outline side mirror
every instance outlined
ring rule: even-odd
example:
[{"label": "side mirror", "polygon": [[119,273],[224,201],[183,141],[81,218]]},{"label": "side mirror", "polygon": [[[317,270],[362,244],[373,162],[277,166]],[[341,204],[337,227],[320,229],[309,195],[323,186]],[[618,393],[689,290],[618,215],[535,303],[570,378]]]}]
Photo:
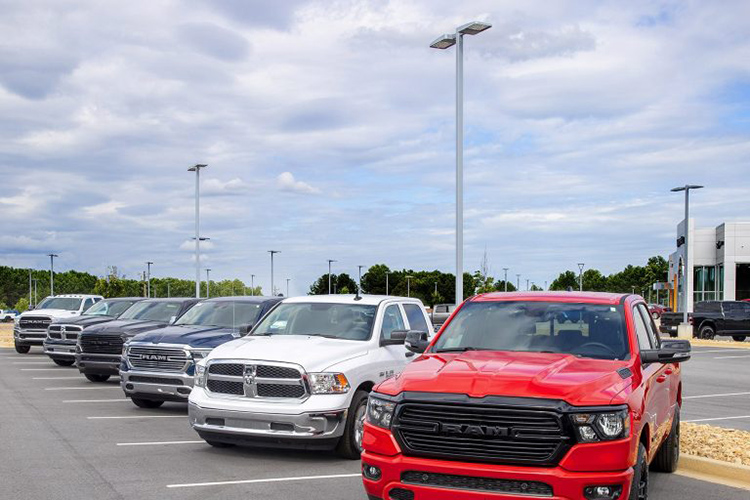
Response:
[{"label": "side mirror", "polygon": [[408,351],[415,353],[420,354],[424,352],[430,343],[428,333],[423,331],[412,330],[407,333],[405,342],[405,346]]},{"label": "side mirror", "polygon": [[647,350],[641,351],[640,355],[641,361],[644,364],[657,362],[665,364],[674,363],[678,363],[686,361],[691,358],[691,346],[689,340],[677,339],[663,339],[661,349]]},{"label": "side mirror", "polygon": [[242,325],[239,328],[239,333],[242,335],[246,335],[250,333],[254,326],[254,323],[248,323],[250,324]]},{"label": "side mirror", "polygon": [[406,330],[393,330],[391,334],[390,338],[386,339],[385,338],[381,339],[380,344],[381,346],[392,345],[399,345],[404,344],[405,340],[406,340],[408,331]]}]

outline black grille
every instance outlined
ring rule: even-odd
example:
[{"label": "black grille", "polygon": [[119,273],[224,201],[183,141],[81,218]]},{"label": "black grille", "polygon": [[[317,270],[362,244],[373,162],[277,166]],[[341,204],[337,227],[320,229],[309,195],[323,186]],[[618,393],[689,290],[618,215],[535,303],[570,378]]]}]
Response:
[{"label": "black grille", "polygon": [[76,332],[72,333],[66,333],[66,340],[77,340],[78,338],[79,332]]},{"label": "black grille", "polygon": [[240,364],[225,364],[211,364],[209,367],[209,373],[213,374],[222,375],[235,376],[242,377],[244,372],[244,365]]},{"label": "black grille", "polygon": [[121,354],[122,350],[123,340],[120,335],[83,335],[79,340],[82,352],[88,353],[107,354]]},{"label": "black grille", "polygon": [[301,374],[297,369],[279,366],[263,365],[257,365],[257,377],[262,378],[296,379],[301,378]]},{"label": "black grille", "polygon": [[51,328],[48,332],[48,337],[52,339],[62,339],[62,333],[59,331],[52,331]]},{"label": "black grille", "polygon": [[553,490],[551,486],[545,483],[533,481],[522,481],[492,478],[454,475],[414,471],[407,471],[401,474],[401,481],[404,483],[437,487],[441,488],[483,491],[497,493],[505,493],[549,497],[553,496]]},{"label": "black grille", "polygon": [[401,488],[395,488],[389,491],[389,498],[392,500],[414,500],[415,496],[412,491]]},{"label": "black grille", "polygon": [[22,329],[46,329],[50,324],[52,320],[48,317],[26,316],[28,317],[22,317],[19,321],[19,327]]},{"label": "black grille", "polygon": [[305,394],[305,390],[303,386],[299,385],[293,385],[271,384],[259,383],[257,387],[257,392],[259,397],[276,398],[302,398]]},{"label": "black grille", "polygon": [[211,392],[218,393],[238,395],[244,395],[244,390],[242,382],[237,382],[217,380],[208,380],[207,387]]},{"label": "black grille", "polygon": [[405,403],[399,408],[394,428],[406,455],[456,459],[466,461],[545,466],[555,466],[566,445],[568,438],[558,414],[548,410],[478,405],[417,403]]},{"label": "black grille", "polygon": [[182,386],[183,382],[179,379],[165,378],[133,375],[135,376],[130,376],[128,380],[132,382],[148,383],[157,384],[167,385]]}]

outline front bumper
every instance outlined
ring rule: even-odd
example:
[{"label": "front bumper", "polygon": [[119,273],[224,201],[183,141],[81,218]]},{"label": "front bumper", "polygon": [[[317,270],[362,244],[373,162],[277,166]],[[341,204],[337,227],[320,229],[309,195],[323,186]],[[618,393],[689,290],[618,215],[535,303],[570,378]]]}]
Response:
[{"label": "front bumper", "polygon": [[148,399],[153,400],[174,401],[183,402],[187,401],[193,386],[194,377],[183,372],[159,372],[126,370],[120,370],[121,386],[127,397]]},{"label": "front bumper", "polygon": [[23,346],[42,346],[47,336],[46,330],[32,330],[28,329],[24,330],[14,327],[14,340],[16,345]]},{"label": "front bumper", "polygon": [[113,375],[119,375],[119,371],[121,360],[121,355],[111,354],[96,354],[82,353],[78,352],[75,356],[76,361],[76,365],[81,373],[86,374]]},{"label": "front bumper", "polygon": [[[621,500],[628,499],[633,473],[632,467],[624,471],[602,472],[571,472],[559,466],[553,468],[519,467],[490,464],[469,463],[407,457],[402,455],[386,456],[366,451],[362,454],[362,466],[374,466],[381,470],[381,477],[377,480],[363,478],[364,487],[371,500],[402,498],[397,492],[391,497],[391,492],[395,489],[407,490],[413,493],[413,500],[487,500],[491,498],[501,500],[540,498],[555,500],[581,500],[586,486],[622,486]],[[529,486],[531,482],[548,484],[552,490],[552,496],[516,492]],[[505,480],[514,483],[512,488],[505,491],[497,490],[493,491],[487,490],[489,481],[482,482],[482,478]],[[436,474],[455,477],[462,476],[462,480],[454,481],[455,487],[443,486],[434,486]],[[420,478],[424,484],[402,481],[402,474],[408,472],[421,472]]]},{"label": "front bumper", "polygon": [[43,341],[44,353],[53,359],[74,359],[76,354],[76,341],[52,340],[48,338]]},{"label": "front bumper", "polygon": [[332,449],[344,433],[351,394],[333,395],[313,395],[302,403],[257,401],[247,398],[225,398],[209,396],[203,388],[195,388],[190,395],[189,418],[191,425],[204,439],[251,446],[272,444],[279,447],[310,449]]}]

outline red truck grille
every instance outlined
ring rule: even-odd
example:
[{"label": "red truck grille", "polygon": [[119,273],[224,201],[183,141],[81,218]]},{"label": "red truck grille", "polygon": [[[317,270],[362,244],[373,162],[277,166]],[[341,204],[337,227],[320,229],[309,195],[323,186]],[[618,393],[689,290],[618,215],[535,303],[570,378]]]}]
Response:
[{"label": "red truck grille", "polygon": [[561,416],[554,411],[546,410],[478,405],[420,403],[400,404],[393,427],[405,455],[409,455],[475,462],[485,462],[522,465],[555,466],[567,448],[570,437],[563,426]]}]

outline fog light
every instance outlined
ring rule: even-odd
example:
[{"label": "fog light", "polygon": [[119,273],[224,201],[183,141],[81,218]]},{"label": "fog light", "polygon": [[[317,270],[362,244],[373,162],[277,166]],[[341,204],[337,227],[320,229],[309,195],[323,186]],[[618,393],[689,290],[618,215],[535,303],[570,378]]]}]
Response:
[{"label": "fog light", "polygon": [[622,492],[622,487],[618,485],[607,485],[605,486],[589,486],[584,489],[584,495],[587,500],[614,500],[619,499]]},{"label": "fog light", "polygon": [[363,473],[364,477],[370,480],[376,481],[380,479],[382,475],[381,471],[378,467],[371,465],[363,464]]}]

